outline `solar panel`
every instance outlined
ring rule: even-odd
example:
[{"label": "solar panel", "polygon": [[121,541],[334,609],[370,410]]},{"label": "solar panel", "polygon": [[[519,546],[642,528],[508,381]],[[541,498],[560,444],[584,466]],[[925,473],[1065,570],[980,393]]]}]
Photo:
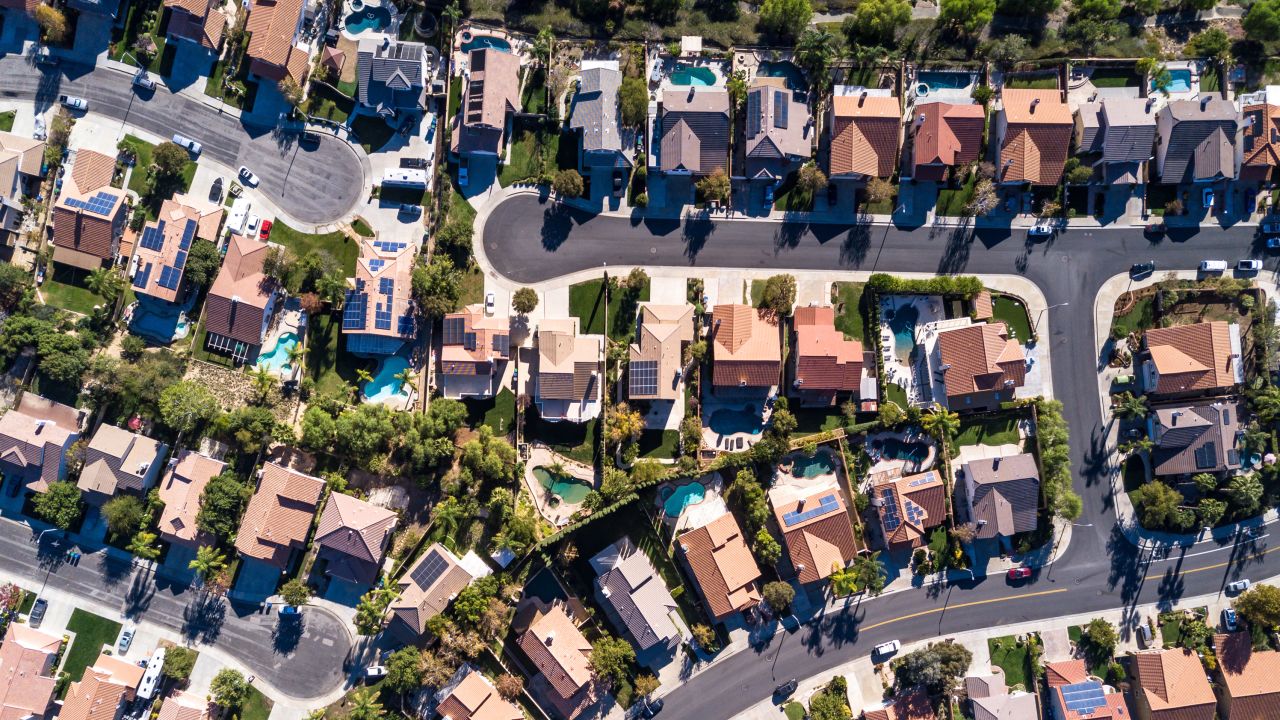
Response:
[{"label": "solar panel", "polygon": [[391,307],[390,303],[375,303],[375,328],[382,330],[390,330],[392,321]]},{"label": "solar panel", "polygon": [[414,317],[410,314],[406,313],[400,317],[397,333],[403,336],[409,336],[413,335],[415,327]]},{"label": "solar panel", "polygon": [[162,266],[160,277],[157,282],[159,286],[172,290],[176,290],[181,279],[181,271],[171,266]]},{"label": "solar panel", "polygon": [[369,263],[370,272],[375,273],[375,274],[381,271],[385,265],[385,260],[379,259],[371,259]]},{"label": "solar panel", "polygon": [[1065,686],[1061,688],[1062,697],[1067,710],[1076,712],[1082,715],[1092,714],[1096,709],[1105,705],[1104,691],[1100,683],[1093,681],[1089,681]]},{"label": "solar panel", "polygon": [[402,242],[395,242],[378,240],[373,243],[374,247],[385,252],[398,252],[406,247],[406,243]]},{"label": "solar panel", "polygon": [[774,90],[774,119],[773,123],[775,127],[785,129],[788,127],[788,121],[789,105],[786,98],[786,93],[779,90]]},{"label": "solar panel", "polygon": [[420,588],[426,589],[432,586],[447,569],[449,564],[439,550],[432,549],[414,569],[410,576],[413,582]]},{"label": "solar panel", "polygon": [[143,263],[135,273],[133,280],[133,285],[138,288],[145,289],[152,267],[152,263]]},{"label": "solar panel", "polygon": [[761,129],[760,107],[761,93],[757,91],[753,91],[748,94],[747,101],[748,106],[747,111],[747,136],[752,137],[758,134]]},{"label": "solar panel", "polygon": [[510,352],[509,343],[510,339],[509,335],[502,334],[493,336],[492,347],[493,351],[504,357],[509,356]]},{"label": "solar panel", "polygon": [[1194,456],[1197,469],[1206,469],[1215,467],[1217,465],[1216,458],[1216,443],[1211,441],[1194,450]]},{"label": "solar panel", "polygon": [[820,498],[818,506],[801,512],[791,511],[784,514],[783,519],[784,526],[789,527],[812,519],[826,514],[836,509],[838,505],[836,498],[834,494],[830,494]]},{"label": "solar panel", "polygon": [[462,345],[467,351],[475,350],[477,346],[477,334],[474,332],[464,332],[462,338]]},{"label": "solar panel", "polygon": [[1221,422],[1223,426],[1231,424],[1230,417],[1231,417],[1229,408],[1224,408],[1221,412]]},{"label": "solar panel", "polygon": [[907,484],[910,488],[929,483],[934,482],[936,478],[933,472],[928,472]]},{"label": "solar panel", "polygon": [[893,491],[889,488],[881,489],[882,509],[882,521],[886,530],[891,531],[896,530],[900,524],[901,520],[898,514],[898,510]]},{"label": "solar panel", "polygon": [[176,254],[175,260],[174,267],[181,269],[185,267],[185,263],[189,254],[185,250],[181,250]]},{"label": "solar panel", "polygon": [[84,209],[86,206],[84,202],[76,198],[65,198],[63,202],[66,206],[78,209]]},{"label": "solar panel", "polygon": [[106,192],[97,192],[86,204],[86,209],[90,212],[102,215],[106,215],[115,204],[116,199],[114,195]]},{"label": "solar panel", "polygon": [[386,295],[391,295],[394,291],[394,278],[380,278],[379,287],[379,293]]},{"label": "solar panel", "polygon": [[347,290],[346,301],[343,314],[343,330],[361,330],[365,328],[367,295],[356,290]]},{"label": "solar panel", "polygon": [[446,317],[443,322],[443,345],[461,345],[465,328],[465,319],[462,317]]},{"label": "solar panel", "polygon": [[654,395],[657,391],[658,362],[653,360],[631,362],[629,370],[630,375],[629,388],[629,393],[633,395]]},{"label": "solar panel", "polygon": [[165,221],[161,220],[156,226],[150,226],[144,227],[140,243],[143,248],[157,252],[163,250],[164,238]]},{"label": "solar panel", "polygon": [[191,242],[195,235],[198,226],[195,220],[187,219],[179,246],[181,250],[188,250]]}]

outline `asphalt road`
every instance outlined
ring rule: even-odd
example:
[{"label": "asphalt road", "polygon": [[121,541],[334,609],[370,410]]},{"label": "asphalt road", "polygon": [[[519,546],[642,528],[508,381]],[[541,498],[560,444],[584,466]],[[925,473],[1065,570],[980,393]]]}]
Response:
[{"label": "asphalt road", "polygon": [[1055,395],[1062,400],[1071,435],[1072,461],[1084,507],[1064,556],[1023,585],[1011,586],[1001,576],[930,586],[865,601],[806,624],[797,631],[761,639],[752,649],[722,660],[666,696],[665,716],[676,718],[730,717],[768,697],[778,682],[813,676],[869,652],[872,645],[895,638],[905,642],[946,637],[949,633],[1091,611],[1124,608],[1130,610],[1123,632],[1131,631],[1139,604],[1176,602],[1179,597],[1220,592],[1227,582],[1242,577],[1262,578],[1280,574],[1280,549],[1268,534],[1247,543],[1202,543],[1157,561],[1141,554],[1120,532],[1110,499],[1105,434],[1096,392],[1099,359],[1094,347],[1094,300],[1101,283],[1139,260],[1155,259],[1159,270],[1193,269],[1205,258],[1236,259],[1260,254],[1253,227],[1176,229],[1156,243],[1145,238],[1141,229],[1080,229],[1064,231],[1048,242],[1029,243],[1025,233],[1004,228],[923,228],[696,219],[643,221],[582,213],[523,194],[509,199],[491,212],[481,237],[486,256],[497,272],[516,282],[535,282],[608,263],[618,265],[1017,274],[1036,282],[1050,306],[1069,302],[1070,309],[1052,309],[1050,345]]},{"label": "asphalt road", "polygon": [[366,182],[357,148],[324,132],[318,145],[303,147],[296,142],[296,134],[278,133],[273,126],[253,125],[160,86],[149,92],[132,86],[131,77],[111,69],[63,61],[57,68],[35,65],[29,57],[11,54],[0,57],[0,97],[33,100],[39,113],[56,104],[62,93],[86,98],[91,113],[104,115],[168,139],[178,132],[201,143],[204,155],[234,170],[245,164],[261,178],[260,188],[282,211],[304,223],[321,224],[342,218],[360,200]]},{"label": "asphalt road", "polygon": [[51,541],[55,534],[51,532],[37,549],[37,535],[27,525],[3,518],[0,522],[0,577],[13,578],[31,590],[47,586],[121,610],[116,620],[145,621],[169,629],[196,643],[212,643],[240,661],[252,673],[294,697],[302,699],[321,697],[345,681],[344,668],[351,654],[351,639],[341,619],[322,607],[310,606],[303,610],[301,624],[274,613],[261,613],[257,607],[234,606],[220,596],[207,595],[181,584],[174,584],[102,552],[84,555],[77,565],[64,563],[65,544],[55,552]]}]

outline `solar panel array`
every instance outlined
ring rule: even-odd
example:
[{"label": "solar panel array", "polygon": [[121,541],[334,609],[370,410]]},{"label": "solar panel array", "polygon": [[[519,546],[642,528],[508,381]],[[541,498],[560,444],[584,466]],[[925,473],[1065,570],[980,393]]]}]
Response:
[{"label": "solar panel array", "polygon": [[773,123],[775,127],[784,129],[788,127],[788,121],[789,105],[784,91],[778,90],[774,90],[774,118]]},{"label": "solar panel array", "polygon": [[371,259],[369,263],[370,272],[375,274],[381,271],[384,267],[386,261],[381,259]]},{"label": "solar panel array", "polygon": [[394,280],[391,278],[379,278],[379,292],[383,294],[392,294],[394,290]]},{"label": "solar panel array", "polygon": [[1205,443],[1194,451],[1195,462],[1197,469],[1207,469],[1215,467],[1217,464],[1216,442],[1209,441]]},{"label": "solar panel array", "polygon": [[631,362],[629,369],[630,376],[629,393],[635,395],[654,395],[657,391],[658,362],[653,360]]},{"label": "solar panel array", "polygon": [[197,230],[198,225],[195,220],[187,219],[179,246],[180,250],[184,251],[188,250]]},{"label": "solar panel array", "polygon": [[392,330],[392,310],[394,301],[393,297],[395,284],[393,278],[379,278],[379,293],[383,295],[383,300],[375,306],[375,328],[381,330]]},{"label": "solar panel array", "polygon": [[510,335],[502,334],[492,336],[492,350],[503,356],[508,356],[510,353]]},{"label": "solar panel array", "polygon": [[1103,689],[1100,683],[1092,681],[1068,685],[1061,688],[1062,697],[1067,710],[1076,712],[1082,715],[1088,715],[1106,704]]},{"label": "solar panel array", "polygon": [[413,334],[415,326],[414,318],[412,314],[407,313],[402,315],[399,320],[398,333],[403,336],[409,336]]},{"label": "solar panel array", "polygon": [[465,331],[465,319],[462,317],[446,317],[443,322],[443,345],[460,345],[463,339],[463,335]]},{"label": "solar panel array", "polygon": [[141,289],[145,289],[151,272],[152,263],[141,263],[133,278],[133,286]]},{"label": "solar panel array", "polygon": [[75,198],[68,198],[64,201],[67,206],[88,211],[97,214],[105,216],[116,203],[116,196],[110,193],[100,191],[86,201]]},{"label": "solar panel array", "polygon": [[475,350],[477,346],[477,334],[474,332],[464,332],[462,342],[462,346],[469,351]]},{"label": "solar panel array", "polygon": [[899,515],[895,497],[893,490],[889,488],[884,488],[881,490],[882,508],[882,520],[886,530],[891,532],[897,529],[901,523],[901,519]]},{"label": "solar panel array", "polygon": [[372,243],[374,247],[385,252],[398,252],[402,250],[406,247],[407,243],[403,242],[398,242],[377,240]]},{"label": "solar panel array", "polygon": [[922,507],[908,499],[904,499],[904,506],[908,521],[913,524],[919,526],[921,525],[927,514]]},{"label": "solar panel array", "polygon": [[176,290],[180,282],[182,275],[181,271],[171,266],[163,266],[157,284],[170,290]]},{"label": "solar panel array", "polygon": [[144,227],[140,243],[141,247],[150,250],[159,252],[163,249],[164,241],[164,237],[165,221],[160,220],[156,226],[150,226]]},{"label": "solar panel array", "polygon": [[822,497],[819,501],[818,506],[802,512],[791,511],[783,514],[783,522],[785,527],[791,527],[797,524],[802,523],[817,517],[824,515],[837,509],[838,503],[835,494],[830,494]]},{"label": "solar panel array", "polygon": [[935,475],[931,470],[918,478],[911,481],[908,485],[910,487],[914,487],[933,482],[937,479]]},{"label": "solar panel array", "polygon": [[368,294],[364,292],[363,281],[357,280],[355,289],[348,290],[346,294],[346,300],[343,315],[343,330],[357,330],[364,329]]},{"label": "solar panel array", "polygon": [[747,136],[752,137],[759,133],[761,129],[760,106],[761,92],[749,92],[747,99]]},{"label": "solar panel array", "polygon": [[450,565],[439,550],[432,549],[411,573],[411,579],[420,588],[427,588],[433,585]]}]

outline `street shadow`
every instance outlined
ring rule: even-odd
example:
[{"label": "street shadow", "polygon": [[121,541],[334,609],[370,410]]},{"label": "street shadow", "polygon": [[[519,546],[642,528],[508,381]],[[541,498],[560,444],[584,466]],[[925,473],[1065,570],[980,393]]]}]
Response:
[{"label": "street shadow", "polygon": [[849,228],[845,234],[840,247],[840,265],[845,266],[860,267],[867,257],[872,240],[871,235],[871,226],[866,224],[859,224]]},{"label": "street shadow", "polygon": [[969,259],[971,247],[974,237],[968,224],[963,224],[952,228],[947,232],[943,232],[946,236],[946,244],[937,268],[937,274],[957,274],[963,271],[967,264]]},{"label": "street shadow", "polygon": [[805,233],[808,225],[799,219],[802,215],[798,213],[785,213],[783,222],[778,224],[774,236],[774,245],[775,255],[784,250],[793,249],[798,246]]},{"label": "street shadow", "polygon": [[150,573],[139,573],[134,575],[129,589],[124,598],[125,602],[123,612],[126,617],[136,619],[148,609],[157,590]]},{"label": "street shadow", "polygon": [[277,654],[289,655],[297,648],[305,629],[305,621],[301,613],[284,615],[277,615],[278,621],[272,634],[273,648]]},{"label": "street shadow", "polygon": [[1167,567],[1157,586],[1157,606],[1161,612],[1171,611],[1184,594],[1186,589],[1185,580],[1180,574],[1187,550],[1187,546],[1182,546],[1180,555],[1175,563]]},{"label": "street shadow", "polygon": [[683,225],[682,241],[685,245],[685,255],[691,264],[696,261],[697,256],[715,230],[715,224],[706,209],[698,212],[689,214]]},{"label": "street shadow", "polygon": [[113,557],[108,551],[97,554],[99,568],[103,584],[110,586],[118,585],[126,581],[132,574],[134,569],[131,558],[127,559],[120,559]]},{"label": "street shadow", "polygon": [[207,592],[197,594],[183,612],[183,622],[180,632],[189,641],[197,641],[205,643],[214,643],[219,636],[226,617],[226,603],[220,595]]},{"label": "street shadow", "polygon": [[1105,545],[1111,558],[1111,566],[1108,574],[1107,585],[1110,590],[1118,592],[1125,605],[1131,605],[1136,601],[1145,578],[1141,565],[1138,550],[1131,544],[1118,523],[1113,526]]}]

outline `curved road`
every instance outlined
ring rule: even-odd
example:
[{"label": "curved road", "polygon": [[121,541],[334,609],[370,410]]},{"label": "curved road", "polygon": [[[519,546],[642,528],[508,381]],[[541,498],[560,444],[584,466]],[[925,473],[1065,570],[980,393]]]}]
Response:
[{"label": "curved road", "polygon": [[704,219],[645,220],[585,213],[540,200],[537,196],[518,194],[493,209],[483,229],[483,249],[493,269],[513,281],[527,284],[610,263],[618,265],[1013,274],[1025,276],[1039,286],[1049,306],[1070,302],[1071,310],[1052,310],[1050,345],[1054,385],[1071,432],[1071,457],[1084,507],[1064,555],[1025,585],[1012,587],[1001,576],[941,584],[869,600],[807,623],[794,633],[780,633],[717,663],[666,696],[666,713],[675,718],[729,717],[766,698],[779,681],[816,675],[869,651],[872,644],[898,638],[905,642],[942,637],[960,631],[1092,611],[1127,608],[1126,634],[1137,620],[1136,605],[1175,602],[1181,597],[1221,592],[1226,583],[1241,577],[1261,578],[1280,574],[1280,548],[1266,535],[1248,542],[1200,543],[1155,562],[1137,550],[1120,531],[1110,499],[1110,467],[1096,389],[1099,359],[1094,347],[1094,300],[1102,283],[1138,260],[1154,258],[1160,269],[1193,268],[1204,258],[1236,259],[1258,253],[1254,227],[1174,229],[1162,242],[1147,241],[1140,229],[1068,229],[1047,243],[1031,244],[1021,229],[955,227],[921,228]]},{"label": "curved road", "polygon": [[0,57],[0,97],[35,101],[37,113],[57,104],[59,95],[68,94],[86,98],[91,113],[104,115],[168,139],[178,132],[201,143],[204,155],[234,170],[241,165],[249,166],[261,179],[260,191],[268,194],[272,202],[288,215],[303,223],[322,224],[343,218],[361,198],[366,182],[359,154],[362,150],[323,132],[316,147],[301,147],[295,140],[296,134],[280,134],[271,126],[252,124],[161,86],[150,92],[132,87],[132,77],[112,69],[72,63],[64,59],[58,67],[36,66],[29,57],[12,54]]}]

